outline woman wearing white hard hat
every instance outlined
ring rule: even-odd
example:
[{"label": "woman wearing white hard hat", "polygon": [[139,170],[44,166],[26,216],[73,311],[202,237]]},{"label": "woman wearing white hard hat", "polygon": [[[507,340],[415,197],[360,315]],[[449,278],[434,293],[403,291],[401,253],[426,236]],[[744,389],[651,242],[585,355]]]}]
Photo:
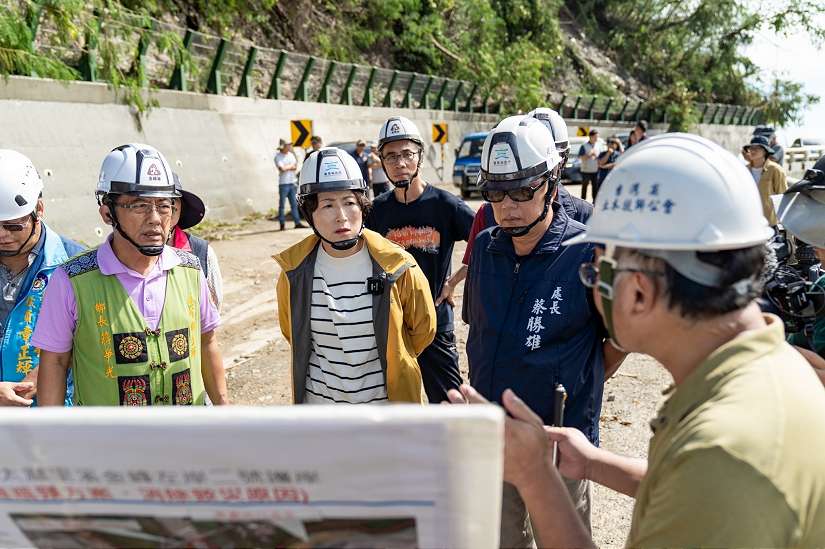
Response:
[{"label": "woman wearing white hard hat", "polygon": [[[686,134],[667,134],[650,138],[625,153],[605,181],[586,231],[568,243],[569,247],[588,241],[606,247],[597,263],[584,264],[580,272],[583,282],[593,287],[597,305],[618,345],[651,356],[671,374],[674,382],[651,425],[653,432],[647,459],[626,458],[592,446],[576,429],[543,427],[541,420],[510,392],[504,402],[514,419],[508,420],[505,471],[524,496],[542,546],[592,547],[592,541],[577,521],[561,478],[587,478],[636,499],[627,547],[825,547],[825,392],[805,359],[785,341],[781,319],[762,314],[755,300],[760,293],[766,242],[773,232],[763,215],[759,194],[747,169],[734,156],[706,139]],[[452,399],[482,401],[470,387]],[[559,469],[546,460],[553,444],[558,444]]]},{"label": "woman wearing white hard hat", "polygon": [[[0,300],[0,332],[3,336],[0,351],[0,366],[2,370],[0,385],[0,406],[30,406],[37,392],[36,382],[40,356],[32,345],[30,339],[40,313],[43,294],[57,266],[83,249],[80,245],[56,233],[42,219],[45,207],[42,198],[43,182],[29,158],[16,151],[0,148],[0,240],[0,285],[2,293]],[[71,404],[71,389],[65,403]]]},{"label": "woman wearing white hard hat", "polygon": [[278,311],[281,331],[291,346],[293,399],[294,403],[379,403],[388,401],[420,403],[424,401],[420,369],[416,357],[432,341],[435,331],[435,312],[426,279],[410,255],[376,233],[364,228],[364,217],[370,206],[366,182],[356,161],[342,149],[327,146],[307,157],[300,174],[299,193],[300,208],[315,233],[274,257],[282,269],[277,284]]},{"label": "woman wearing white hard hat", "polygon": [[201,405],[208,398],[214,404],[228,404],[223,364],[215,331],[221,319],[209,296],[208,287],[196,256],[166,245],[180,197],[167,160],[157,149],[148,145],[133,143],[114,148],[104,159],[97,185],[99,212],[104,222],[114,227],[110,236],[97,248],[76,256],[62,265],[49,286],[32,343],[41,350],[40,388],[41,404],[54,405],[64,400],[67,370],[75,374],[74,404],[100,406]]}]

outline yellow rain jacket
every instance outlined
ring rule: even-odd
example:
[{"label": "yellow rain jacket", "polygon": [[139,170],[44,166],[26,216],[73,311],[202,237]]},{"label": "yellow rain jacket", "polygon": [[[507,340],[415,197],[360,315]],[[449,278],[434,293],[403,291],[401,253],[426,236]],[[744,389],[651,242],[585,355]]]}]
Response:
[{"label": "yellow rain jacket", "polygon": [[[411,255],[395,244],[375,232],[365,229],[363,237],[373,264],[373,276],[384,280],[382,292],[373,296],[373,323],[378,352],[385,378],[389,400],[399,402],[427,403],[417,357],[433,340],[436,330],[436,313],[427,279]],[[312,235],[273,257],[283,269],[277,281],[277,294],[280,329],[292,348],[292,390],[294,403],[302,403],[304,396],[307,373],[311,350],[310,310],[315,260],[320,240],[316,235]]]}]

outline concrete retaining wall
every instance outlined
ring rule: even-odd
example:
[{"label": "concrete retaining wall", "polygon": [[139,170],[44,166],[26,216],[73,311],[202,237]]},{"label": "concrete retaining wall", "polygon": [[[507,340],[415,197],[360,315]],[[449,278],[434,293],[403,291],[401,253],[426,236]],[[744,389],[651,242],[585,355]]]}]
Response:
[{"label": "concrete retaining wall", "polygon": [[[208,205],[210,219],[235,219],[252,211],[265,211],[276,206],[277,174],[272,161],[278,139],[289,137],[289,120],[312,119],[314,133],[322,136],[327,144],[338,141],[375,140],[382,121],[396,113],[412,118],[428,142],[433,122],[447,122],[450,142],[443,148],[445,172],[441,176],[442,146],[427,144],[423,173],[429,181],[450,180],[455,149],[464,133],[488,129],[496,123],[499,116],[430,110],[370,108],[303,102],[220,96],[163,90],[153,94],[158,103],[139,129],[131,108],[118,102],[114,92],[104,84],[11,77],[0,82],[0,147],[16,149],[32,158],[45,180],[46,219],[61,232],[90,244],[98,242],[110,230],[99,220],[93,194],[101,160],[112,147],[129,142],[145,142],[160,148],[183,179],[185,187],[198,193]],[[702,126],[698,131],[737,152],[750,128]],[[605,135],[628,130],[632,125],[597,126]],[[589,124],[585,121],[570,121],[571,136],[577,127]]]}]

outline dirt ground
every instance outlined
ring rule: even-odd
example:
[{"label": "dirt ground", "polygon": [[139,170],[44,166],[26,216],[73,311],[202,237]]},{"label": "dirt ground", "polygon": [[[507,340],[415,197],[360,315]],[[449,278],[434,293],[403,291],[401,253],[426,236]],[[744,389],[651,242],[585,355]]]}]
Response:
[{"label": "dirt ground", "polygon": [[[309,234],[308,229],[279,232],[277,221],[259,219],[223,234],[223,239],[212,242],[220,260],[224,283],[224,303],[222,309],[222,324],[219,334],[227,375],[230,398],[233,403],[249,405],[282,405],[290,403],[289,348],[278,327],[275,282],[280,269],[271,257]],[[646,455],[650,431],[648,422],[653,416],[663,390],[669,382],[668,374],[651,358],[632,354],[613,378],[606,383],[601,421],[601,446],[621,454],[640,457]],[[629,529],[633,499],[595,485],[593,491],[592,521],[594,538],[600,547],[619,547],[623,545]],[[469,328],[457,318],[456,328],[459,350],[464,350]],[[453,265],[459,265],[465,248],[464,243],[459,243],[454,250]],[[467,376],[467,354],[461,353],[462,375]],[[481,201],[473,200],[468,203],[475,209]],[[457,300],[461,299],[462,285],[456,290]],[[579,187],[572,187],[571,192],[578,195]]]}]

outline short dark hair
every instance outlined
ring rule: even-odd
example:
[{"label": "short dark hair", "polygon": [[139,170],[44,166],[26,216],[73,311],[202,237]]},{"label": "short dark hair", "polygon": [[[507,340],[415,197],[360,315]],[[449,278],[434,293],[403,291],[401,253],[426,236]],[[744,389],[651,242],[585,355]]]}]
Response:
[{"label": "short dark hair", "polygon": [[[311,194],[303,197],[299,200],[299,206],[302,214],[311,224],[312,220],[312,215],[318,207],[318,194]],[[372,208],[372,204],[368,198],[365,191],[352,191],[352,192],[356,199],[364,217],[368,215]]]},{"label": "short dark hair", "polygon": [[648,128],[648,123],[644,120],[640,120],[636,122],[636,127],[640,128],[643,132],[646,132]]},{"label": "short dark hair", "polygon": [[[704,285],[691,280],[678,272],[664,260],[645,256],[643,251],[624,249],[635,257],[640,258],[646,263],[656,263],[657,267],[651,270],[660,270],[664,272],[665,285],[663,289],[668,298],[668,304],[671,309],[678,309],[684,317],[695,319],[703,319],[726,314],[745,307],[762,293],[763,281],[763,271],[766,266],[766,246],[762,244],[752,247],[710,252],[697,252],[697,258],[706,263],[723,268],[724,276],[719,288]],[[751,279],[744,292],[738,290],[733,285],[746,279]],[[654,285],[658,277],[653,277]]]}]

